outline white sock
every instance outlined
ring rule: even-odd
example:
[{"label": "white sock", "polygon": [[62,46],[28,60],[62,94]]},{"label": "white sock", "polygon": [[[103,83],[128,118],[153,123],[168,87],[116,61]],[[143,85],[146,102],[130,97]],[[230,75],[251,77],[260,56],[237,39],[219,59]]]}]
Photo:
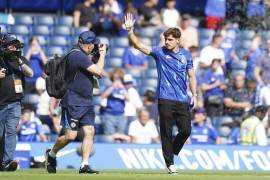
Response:
[{"label": "white sock", "polygon": [[55,154],[52,150],[49,152],[49,156],[50,156],[54,158],[56,157],[56,152]]},{"label": "white sock", "polygon": [[82,168],[86,165],[88,165],[88,162],[84,162],[84,160],[81,164],[81,168]]}]

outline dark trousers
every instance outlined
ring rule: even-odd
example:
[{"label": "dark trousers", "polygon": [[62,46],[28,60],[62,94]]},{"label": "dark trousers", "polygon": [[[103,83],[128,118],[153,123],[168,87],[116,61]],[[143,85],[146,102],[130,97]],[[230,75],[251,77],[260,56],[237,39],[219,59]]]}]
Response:
[{"label": "dark trousers", "polygon": [[[168,100],[159,99],[158,102],[158,107],[160,118],[160,131],[162,146],[163,155],[166,163],[167,167],[174,164],[174,154],[178,155],[184,144],[191,132],[191,118],[189,110],[189,106],[188,103],[174,101]],[[178,133],[174,139],[173,140],[172,129],[174,124],[176,125],[178,129]]]}]

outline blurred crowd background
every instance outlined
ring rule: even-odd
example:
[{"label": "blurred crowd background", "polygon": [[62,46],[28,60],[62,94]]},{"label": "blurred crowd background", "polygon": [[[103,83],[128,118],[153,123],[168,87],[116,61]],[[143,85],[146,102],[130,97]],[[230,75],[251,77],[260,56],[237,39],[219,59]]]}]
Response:
[{"label": "blurred crowd background", "polygon": [[[270,125],[268,115],[268,108],[270,104],[270,48],[270,0],[204,0],[203,10],[197,9],[196,2],[192,1],[172,0],[119,1],[115,0],[85,0],[77,3],[72,12],[60,13],[52,13],[47,9],[41,13],[37,11],[33,12],[27,8],[27,12],[13,11],[7,8],[0,15],[0,25],[2,32],[8,32],[16,35],[19,40],[25,43],[24,54],[34,72],[34,77],[26,79],[25,96],[23,100],[24,106],[20,124],[17,129],[19,141],[54,141],[62,131],[60,123],[61,108],[58,107],[59,100],[49,97],[47,93],[43,70],[44,64],[50,60],[55,54],[63,55],[77,43],[78,35],[83,31],[90,29],[98,35],[102,43],[109,44],[109,49],[106,59],[106,68],[107,76],[99,80],[100,89],[95,89],[93,101],[96,114],[96,142],[139,143],[159,143],[158,114],[155,98],[155,89],[157,85],[157,74],[154,59],[144,55],[129,44],[126,31],[122,28],[125,12],[131,12],[136,20],[136,27],[135,31],[141,41],[150,46],[163,45],[163,39],[162,32],[168,27],[179,27],[182,34],[181,40],[183,48],[190,50],[193,58],[193,63],[197,78],[197,88],[199,104],[192,113],[192,133],[187,143],[192,144],[241,144],[243,139],[240,135],[246,122],[255,129],[251,136],[259,136],[250,144],[267,145],[270,138]],[[112,85],[119,90],[109,94],[106,90]],[[181,12],[182,5],[191,11]],[[257,116],[260,121],[252,121],[253,115]],[[265,116],[259,117],[258,112],[262,112]],[[124,95],[123,91],[128,91],[128,97]]]}]

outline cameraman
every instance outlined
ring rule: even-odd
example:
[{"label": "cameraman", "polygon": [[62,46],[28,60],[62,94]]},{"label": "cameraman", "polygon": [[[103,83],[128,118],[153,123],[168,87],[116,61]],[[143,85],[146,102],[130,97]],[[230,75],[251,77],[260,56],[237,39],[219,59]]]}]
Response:
[{"label": "cameraman", "polygon": [[0,171],[15,171],[17,168],[18,162],[13,160],[13,157],[16,146],[16,128],[19,122],[21,114],[21,100],[23,96],[24,76],[33,77],[33,70],[26,65],[26,59],[21,56],[21,52],[22,44],[14,37],[8,34],[3,37],[1,44],[1,48],[0,65]]}]

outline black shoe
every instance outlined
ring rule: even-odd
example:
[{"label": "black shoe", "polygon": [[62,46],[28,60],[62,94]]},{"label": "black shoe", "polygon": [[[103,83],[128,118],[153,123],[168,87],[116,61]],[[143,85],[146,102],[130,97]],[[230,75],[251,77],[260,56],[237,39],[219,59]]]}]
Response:
[{"label": "black shoe", "polygon": [[18,166],[18,162],[14,160],[12,160],[8,162],[5,166],[1,166],[0,171],[7,171],[12,172],[16,171]]},{"label": "black shoe", "polygon": [[91,169],[89,165],[84,165],[84,167],[80,168],[79,173],[82,174],[80,173],[91,174],[99,174],[99,171],[98,171]]},{"label": "black shoe", "polygon": [[56,173],[56,157],[51,157],[49,154],[49,153],[51,150],[52,149],[47,149],[45,155],[45,167],[48,173]]}]

